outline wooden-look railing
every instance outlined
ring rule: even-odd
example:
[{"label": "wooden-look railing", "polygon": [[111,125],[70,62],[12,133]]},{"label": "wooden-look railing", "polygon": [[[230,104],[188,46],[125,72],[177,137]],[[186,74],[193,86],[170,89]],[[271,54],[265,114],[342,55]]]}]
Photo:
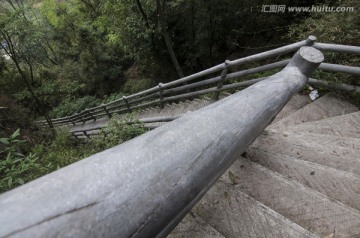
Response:
[{"label": "wooden-look railing", "polygon": [[[191,75],[168,83],[161,83],[157,86],[116,100],[109,103],[87,109],[73,115],[60,118],[52,119],[53,126],[74,125],[96,120],[103,117],[111,117],[114,113],[121,114],[156,105],[162,106],[168,102],[186,99],[209,93],[214,93],[214,99],[218,99],[220,91],[239,89],[260,81],[265,78],[259,78],[241,82],[232,82],[240,77],[270,70],[283,68],[288,64],[289,60],[285,60],[249,69],[229,73],[230,69],[243,64],[266,59],[298,50],[302,46],[312,46],[322,51],[339,52],[354,54],[360,55],[360,47],[321,43],[317,43],[315,36],[309,36],[308,39],[275,49],[231,61],[227,60],[223,63],[206,70]],[[323,63],[319,67],[320,70],[335,72],[341,72],[360,75],[360,67]],[[323,80],[311,79],[308,84],[319,85],[336,89],[351,91],[360,92],[360,87],[350,85],[334,84]],[[46,125],[47,121],[37,121],[37,124]],[[219,76],[207,78],[208,76],[220,72]],[[85,129],[82,133],[86,133]]]},{"label": "wooden-look railing", "polygon": [[0,195],[0,237],[130,237],[134,238],[149,237],[166,237],[171,231],[202,197],[229,167],[263,131],[294,94],[303,88],[312,72],[320,65],[324,58],[322,53],[314,48],[305,46],[300,48],[285,68],[278,73],[239,92],[199,110],[187,114],[158,128],[117,146],[96,154]]}]

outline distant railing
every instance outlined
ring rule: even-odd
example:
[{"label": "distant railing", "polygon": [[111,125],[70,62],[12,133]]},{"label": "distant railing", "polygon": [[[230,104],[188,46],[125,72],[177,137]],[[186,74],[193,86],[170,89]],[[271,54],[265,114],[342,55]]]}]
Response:
[{"label": "distant railing", "polygon": [[290,99],[295,94],[306,84],[310,75],[324,59],[322,53],[312,47],[301,47],[286,67],[278,73],[250,87],[199,110],[187,114],[167,124],[115,147],[96,154],[0,195],[0,237],[130,237],[134,238],[147,237],[166,237],[172,230],[231,165],[261,133]]},{"label": "distant railing", "polygon": [[[197,96],[211,93],[215,93],[214,99],[218,99],[219,95],[221,91],[239,89],[260,81],[265,78],[258,78],[241,82],[230,82],[242,76],[263,72],[274,69],[280,69],[286,66],[289,60],[284,60],[261,66],[244,70],[229,73],[229,69],[246,63],[253,62],[284,54],[298,50],[302,46],[312,46],[323,51],[340,52],[360,55],[360,47],[356,46],[351,46],[321,43],[317,43],[315,36],[310,36],[305,40],[275,49],[231,61],[227,60],[223,63],[206,70],[191,75],[168,83],[161,83],[157,86],[116,100],[109,103],[87,109],[79,113],[73,115],[51,120],[54,126],[59,126],[83,124],[89,121],[95,121],[100,118],[105,117],[111,118],[114,113],[121,114],[156,105],[162,106],[168,102],[192,98]],[[322,63],[319,67],[320,70],[335,72],[339,72],[360,75],[360,67],[341,65],[336,64]],[[341,90],[360,92],[360,87],[351,85],[338,84],[334,84],[330,82],[316,79],[311,79],[308,84],[319,85],[336,89]],[[195,82],[189,82],[207,76],[222,71],[219,76],[208,78]],[[40,125],[47,125],[46,120],[35,122]]]}]

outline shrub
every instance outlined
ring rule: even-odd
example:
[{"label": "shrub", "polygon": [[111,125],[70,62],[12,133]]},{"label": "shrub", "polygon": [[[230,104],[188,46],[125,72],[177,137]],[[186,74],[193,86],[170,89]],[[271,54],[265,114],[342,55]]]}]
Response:
[{"label": "shrub", "polygon": [[135,79],[127,80],[123,87],[123,91],[127,93],[128,94],[136,93],[147,89],[152,87],[156,84],[154,80],[146,78],[142,78],[144,79]]},{"label": "shrub", "polygon": [[81,143],[70,136],[67,130],[58,130],[50,145],[47,141],[43,144],[39,144],[33,147],[32,151],[26,156],[19,152],[19,148],[26,142],[17,138],[20,136],[20,129],[16,130],[9,138],[0,138],[0,145],[3,144],[4,146],[0,148],[0,193],[44,175],[101,151],[119,144],[131,139],[147,131],[142,124],[130,124],[126,123],[134,118],[132,117],[127,117],[121,120],[119,116],[115,116],[101,132],[100,136],[84,143]]},{"label": "shrub", "polygon": [[34,172],[39,169],[40,166],[38,162],[39,159],[37,155],[32,153],[26,156],[19,152],[19,148],[25,141],[17,139],[20,135],[20,129],[18,129],[8,138],[0,138],[0,142],[5,145],[4,149],[0,153],[0,192],[5,191],[19,185],[23,184],[27,181],[31,180]]},{"label": "shrub", "polygon": [[100,136],[93,138],[91,142],[96,150],[103,150],[115,146],[142,134],[149,130],[145,128],[144,129],[143,124],[139,123],[133,124],[128,124],[129,121],[134,121],[134,116],[129,116],[125,118],[121,118],[116,114],[109,123],[103,128],[102,128]]},{"label": "shrub", "polygon": [[62,102],[59,106],[53,109],[50,113],[50,117],[54,118],[68,116],[86,109],[87,108],[93,107],[97,105],[101,104],[99,99],[98,99],[93,96],[86,96],[82,98],[72,99],[67,99]]}]

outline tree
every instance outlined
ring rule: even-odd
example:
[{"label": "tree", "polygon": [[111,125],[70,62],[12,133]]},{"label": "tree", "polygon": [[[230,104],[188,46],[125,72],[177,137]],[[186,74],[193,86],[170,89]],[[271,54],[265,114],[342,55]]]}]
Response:
[{"label": "tree", "polygon": [[44,54],[44,49],[40,42],[38,33],[40,32],[33,23],[28,18],[25,12],[26,6],[20,2],[16,1],[16,5],[9,0],[7,1],[12,8],[3,9],[1,16],[2,20],[0,23],[0,34],[3,40],[7,44],[1,44],[1,47],[11,59],[22,81],[25,85],[28,91],[35,102],[38,112],[44,116],[50,128],[53,128],[52,123],[42,103],[35,93],[34,86],[36,83],[34,68],[36,63],[41,63],[40,55]]}]

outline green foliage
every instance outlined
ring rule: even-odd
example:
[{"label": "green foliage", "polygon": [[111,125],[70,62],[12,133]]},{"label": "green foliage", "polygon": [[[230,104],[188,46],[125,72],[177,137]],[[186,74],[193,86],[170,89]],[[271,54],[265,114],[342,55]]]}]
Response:
[{"label": "green foliage", "polygon": [[53,109],[49,114],[50,116],[54,118],[68,116],[72,115],[75,113],[79,112],[88,108],[94,107],[99,105],[108,103],[120,98],[125,94],[120,92],[121,93],[115,93],[108,95],[110,96],[105,95],[102,99],[97,98],[94,96],[87,96],[79,98],[68,98],[64,99],[60,105],[54,108]]},{"label": "green foliage", "polygon": [[263,72],[256,73],[249,75],[248,74],[245,78],[246,80],[250,79],[254,79],[264,77],[268,77],[273,75],[279,72],[282,69],[270,69],[272,70],[268,70]]},{"label": "green foliage", "polygon": [[156,84],[154,81],[154,80],[144,78],[142,79],[130,79],[125,83],[123,87],[123,91],[129,94],[136,93],[141,91],[152,87],[156,85]]},{"label": "green foliage", "polygon": [[149,130],[144,128],[142,123],[128,124],[129,121],[134,121],[134,116],[129,116],[125,118],[121,118],[120,116],[115,115],[106,126],[107,127],[102,128],[100,137],[95,137],[91,142],[94,148],[100,151],[114,146],[122,143],[144,133]]},{"label": "green foliage", "polygon": [[19,147],[25,142],[19,139],[20,133],[20,129],[17,129],[10,137],[6,138],[0,138],[0,143],[5,145],[4,149],[0,151],[0,192],[2,192],[12,188],[16,186],[21,185],[28,181],[32,178],[32,173],[39,169],[39,164],[38,162],[39,158],[36,154],[30,153],[26,156],[19,152]]},{"label": "green foliage", "polygon": [[[137,92],[161,82],[168,82],[178,77],[169,56],[169,48],[165,43],[156,1],[149,0],[99,1],[80,1],[76,0],[62,1],[53,0],[35,1],[20,1],[11,0],[0,3],[0,29],[12,36],[7,40],[12,40],[22,73],[10,62],[1,62],[1,86],[35,114],[40,114],[36,95],[46,112],[52,111],[51,116],[64,116],[95,104],[107,95],[118,92],[130,93]],[[263,4],[271,4],[269,0],[242,1],[227,0],[220,3],[215,0],[206,1],[196,0],[171,0],[164,1],[163,12],[166,30],[170,38],[171,45],[183,71],[186,75],[209,67],[227,58],[233,58],[256,52],[256,48],[275,43],[284,43],[280,35],[286,31],[288,25],[294,22],[297,17],[304,17],[304,14],[259,14]],[[130,65],[136,65],[137,75],[131,74],[129,78],[124,75],[125,71],[131,71]],[[282,3],[296,5],[305,2],[300,0],[294,1],[287,0]],[[352,22],[348,27],[355,31],[356,22]],[[87,96],[94,98],[94,103],[87,101]],[[300,37],[300,33],[293,33],[291,37]],[[307,0],[305,4],[312,5],[314,1]],[[28,82],[23,82],[22,77],[26,77]],[[78,109],[72,108],[72,102]],[[78,101],[74,98],[85,98]],[[249,49],[255,46],[255,51]]]},{"label": "green foliage", "polygon": [[43,145],[38,146],[32,151],[38,153],[40,158],[41,158],[41,162],[43,166],[43,170],[41,171],[41,175],[45,174],[60,168],[75,162],[91,154],[92,149],[78,143],[74,138],[70,136],[69,132],[65,130],[58,130],[54,139],[51,144],[47,146]]},{"label": "green foliage", "polygon": [[360,22],[360,15],[358,14],[358,10],[360,6],[360,2],[351,0],[338,0],[328,5],[331,6],[341,6],[354,7],[355,10],[352,12],[314,12],[310,14],[310,16],[303,21],[298,24],[294,24],[289,30],[288,36],[292,39],[303,39],[310,35],[315,35],[319,41],[333,43],[355,45],[360,37],[360,32],[358,29]]},{"label": "green foliage", "polygon": [[50,116],[54,118],[58,117],[62,117],[74,114],[74,113],[79,112],[87,108],[93,107],[99,104],[100,104],[100,100],[93,96],[84,96],[86,97],[71,99],[65,99],[59,106],[55,108],[51,111]]}]

